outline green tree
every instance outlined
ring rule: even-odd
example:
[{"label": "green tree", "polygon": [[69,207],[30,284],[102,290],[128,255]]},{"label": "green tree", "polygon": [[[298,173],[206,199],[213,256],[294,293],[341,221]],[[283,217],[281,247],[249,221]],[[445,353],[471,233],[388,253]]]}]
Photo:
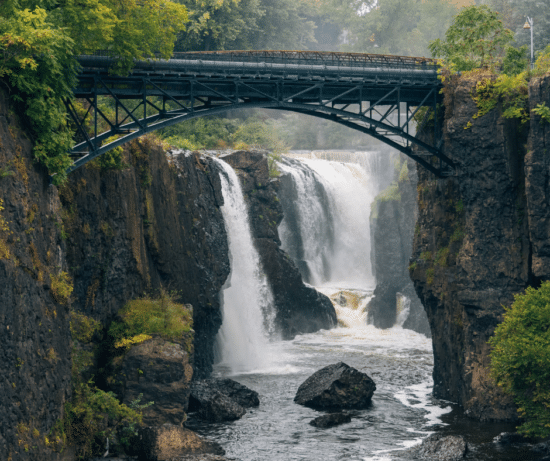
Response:
[{"label": "green tree", "polygon": [[429,48],[433,56],[443,58],[450,64],[455,66],[456,70],[463,71],[471,70],[475,68],[486,67],[495,64],[498,57],[502,56],[505,48],[513,39],[513,34],[510,30],[505,28],[497,13],[485,5],[464,7],[455,17],[453,22],[445,34],[445,40],[437,39],[429,43]]},{"label": "green tree", "polygon": [[153,56],[157,51],[164,57],[170,57],[177,31],[183,30],[187,18],[186,7],[166,0],[4,0],[0,5],[0,80],[7,85],[14,100],[28,118],[35,137],[34,158],[47,167],[57,183],[64,181],[66,168],[72,163],[68,151],[72,143],[72,131],[67,121],[64,100],[71,97],[71,90],[74,86],[77,66],[75,55],[82,53],[89,53],[99,49],[109,51],[118,57],[114,71],[126,72],[132,67],[133,60]]},{"label": "green tree", "polygon": [[496,328],[495,333],[488,343],[492,346],[491,357],[491,368],[492,376],[505,393],[510,394],[518,406],[518,412],[524,421],[518,428],[521,433],[534,436],[543,437],[550,435],[550,282],[546,281],[537,289],[530,287],[522,294],[516,295],[513,305],[506,310],[503,322]]}]

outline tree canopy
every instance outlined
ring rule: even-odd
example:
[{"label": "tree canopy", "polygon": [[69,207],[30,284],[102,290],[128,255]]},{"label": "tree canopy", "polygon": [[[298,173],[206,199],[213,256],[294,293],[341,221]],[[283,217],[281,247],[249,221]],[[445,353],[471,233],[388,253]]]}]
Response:
[{"label": "tree canopy", "polygon": [[441,57],[460,71],[489,66],[496,63],[496,59],[504,54],[505,47],[513,40],[513,34],[510,30],[505,28],[497,13],[485,5],[480,6],[472,6],[463,8],[455,17],[452,24],[446,32],[444,40],[437,39],[429,43],[429,48],[434,57]]},{"label": "tree canopy", "polygon": [[20,105],[22,112],[28,117],[35,136],[34,157],[47,167],[50,173],[56,175],[56,182],[63,181],[65,169],[72,163],[68,154],[72,141],[72,132],[65,112],[64,99],[71,96],[71,90],[75,84],[76,66],[75,54],[106,50],[118,57],[116,71],[127,72],[135,59],[152,56],[159,51],[163,57],[170,57],[177,32],[184,30],[187,14],[185,7],[167,0],[5,0],[0,5],[0,78],[12,91],[13,100]]}]

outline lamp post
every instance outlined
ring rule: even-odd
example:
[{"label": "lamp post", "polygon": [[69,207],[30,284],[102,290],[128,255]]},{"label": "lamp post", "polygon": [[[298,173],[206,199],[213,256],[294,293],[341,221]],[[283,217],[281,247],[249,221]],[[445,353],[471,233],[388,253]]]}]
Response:
[{"label": "lamp post", "polygon": [[525,29],[530,29],[531,37],[531,58],[530,60],[532,69],[534,66],[534,59],[533,38],[533,19],[529,17],[527,17],[527,19],[523,27]]}]

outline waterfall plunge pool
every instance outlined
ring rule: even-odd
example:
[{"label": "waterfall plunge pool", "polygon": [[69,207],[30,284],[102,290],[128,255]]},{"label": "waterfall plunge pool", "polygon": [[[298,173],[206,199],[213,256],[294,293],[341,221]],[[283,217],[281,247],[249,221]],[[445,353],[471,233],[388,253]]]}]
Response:
[{"label": "waterfall plunge pool", "polygon": [[[284,222],[280,227],[283,246],[308,274],[307,280],[334,300],[340,326],[331,330],[298,336],[292,341],[269,340],[261,331],[265,324],[271,296],[263,278],[251,243],[244,204],[235,173],[220,161],[223,172],[224,216],[228,230],[233,272],[223,293],[224,321],[218,339],[220,362],[215,368],[214,376],[231,378],[258,392],[261,402],[259,408],[249,409],[242,419],[230,423],[206,424],[190,416],[186,426],[222,444],[229,458],[245,461],[273,460],[278,461],[309,460],[389,461],[403,459],[400,453],[435,432],[464,436],[471,448],[465,459],[484,461],[536,460],[540,458],[519,448],[507,447],[503,450],[491,440],[502,431],[513,431],[513,425],[479,423],[465,417],[451,403],[436,400],[431,396],[433,361],[431,340],[422,335],[400,327],[407,315],[405,301],[397,326],[382,331],[367,323],[364,309],[370,293],[365,288],[373,285],[369,256],[370,251],[368,214],[372,200],[382,186],[373,181],[380,173],[379,156],[370,155],[371,165],[343,165],[332,162],[306,161],[302,165],[288,161],[281,169],[293,178],[297,198],[314,199],[311,203],[295,201],[295,221]],[[369,409],[350,411],[352,422],[328,429],[315,428],[308,423],[323,413],[295,404],[293,400],[299,385],[318,369],[340,361],[368,374],[378,386]],[[353,307],[348,301],[350,297],[358,300]],[[348,299],[341,301],[342,292]]]}]

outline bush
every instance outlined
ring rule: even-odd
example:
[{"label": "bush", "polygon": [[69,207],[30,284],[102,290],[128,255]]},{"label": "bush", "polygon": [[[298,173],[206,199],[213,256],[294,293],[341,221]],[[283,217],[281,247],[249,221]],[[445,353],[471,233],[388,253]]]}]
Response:
[{"label": "bush", "polygon": [[120,321],[113,321],[109,329],[109,335],[113,342],[115,349],[124,349],[149,339],[151,334],[157,334],[166,339],[175,340],[181,338],[183,333],[191,330],[192,324],[192,313],[184,305],[174,302],[171,296],[163,293],[158,299],[145,298],[133,300],[128,303],[119,311]]},{"label": "bush", "polygon": [[56,275],[51,275],[51,291],[54,298],[56,302],[63,305],[67,303],[73,291],[73,287],[72,282],[69,275],[65,272],[61,272]]},{"label": "bush", "polygon": [[492,346],[491,357],[491,372],[494,379],[504,392],[512,396],[524,421],[518,428],[518,432],[532,436],[545,437],[550,435],[550,281],[543,283],[539,289],[528,287],[524,294],[517,294],[511,307],[506,309],[503,322],[496,328],[495,333],[488,343]]}]

